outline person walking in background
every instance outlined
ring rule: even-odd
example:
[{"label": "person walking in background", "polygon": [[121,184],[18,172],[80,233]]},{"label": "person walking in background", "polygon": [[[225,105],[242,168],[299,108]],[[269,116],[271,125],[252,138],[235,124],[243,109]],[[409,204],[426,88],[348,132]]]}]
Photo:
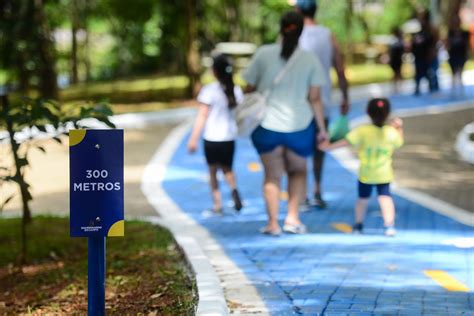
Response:
[{"label": "person walking in background", "polygon": [[452,84],[453,92],[457,86],[461,88],[461,92],[463,87],[462,80],[462,74],[464,65],[468,58],[469,46],[469,41],[470,33],[467,31],[461,29],[461,23],[460,19],[458,15],[454,15],[451,19],[449,27],[448,36],[446,42],[446,46],[449,56],[449,60],[448,60],[452,73]]},{"label": "person walking in background", "polygon": [[[315,0],[298,0],[296,3],[296,10],[304,16],[304,27],[299,40],[299,44],[300,48],[313,54],[318,58],[322,66],[322,74],[325,79],[325,84],[321,86],[321,98],[326,114],[325,123],[328,124],[329,108],[331,104],[331,87],[330,70],[333,66],[338,78],[338,82],[342,97],[340,108],[340,112],[343,116],[348,113],[349,109],[348,83],[345,76],[343,56],[340,48],[335,37],[328,28],[318,24],[315,15],[317,11],[317,4]],[[321,208],[326,208],[326,203],[322,197],[322,192],[321,185],[324,156],[324,152],[320,151],[315,144],[315,152],[313,156],[313,172],[315,185],[312,200],[307,199],[305,191],[302,210],[309,210],[309,205],[315,205]]]},{"label": "person walking in background", "polygon": [[237,128],[233,112],[232,111],[243,98],[243,93],[239,86],[234,85],[233,78],[233,67],[225,55],[219,55],[213,59],[213,72],[218,81],[211,83],[202,88],[196,100],[200,103],[198,114],[189,140],[187,145],[189,153],[194,153],[197,148],[198,141],[203,130],[204,150],[209,172],[213,204],[212,210],[217,213],[222,213],[222,200],[217,177],[217,171],[222,170],[226,180],[232,191],[232,197],[235,209],[240,212],[242,205],[241,199],[237,188],[235,176],[232,170],[233,160],[235,148],[235,139],[237,135]]},{"label": "person walking in background", "polygon": [[401,74],[402,66],[402,59],[405,48],[402,31],[397,26],[392,30],[393,40],[389,47],[389,64],[392,69],[393,73],[393,82],[394,92],[398,93],[401,80],[402,80],[402,72]]},{"label": "person walking in background", "polygon": [[420,95],[420,85],[421,79],[425,78],[428,80],[430,92],[436,92],[439,88],[438,86],[437,71],[439,65],[437,56],[438,50],[437,45],[439,36],[437,29],[431,26],[430,11],[421,11],[418,15],[418,20],[422,29],[417,33],[413,35],[411,46],[411,50],[415,59],[415,95]]},{"label": "person walking in background", "polygon": [[[281,178],[285,172],[288,178],[288,212],[283,227],[284,231],[290,233],[306,233],[306,226],[300,221],[298,207],[305,186],[306,172],[306,158],[313,153],[316,134],[319,141],[327,139],[326,127],[324,121],[324,111],[320,96],[320,87],[326,83],[322,66],[313,54],[298,49],[298,40],[303,29],[303,17],[295,11],[290,11],[282,16],[280,24],[281,43],[266,45],[259,48],[252,58],[248,67],[242,75],[247,84],[246,92],[256,91],[268,93],[266,114],[262,122],[251,135],[252,142],[260,156],[264,169],[264,180],[263,189],[267,212],[269,217],[267,225],[262,229],[262,233],[274,235],[279,235],[281,230],[278,220]],[[278,84],[274,84],[275,77],[282,76]],[[314,116],[318,125],[318,133],[316,128]]]},{"label": "person walking in background", "polygon": [[357,150],[360,162],[358,188],[359,199],[356,203],[355,210],[355,223],[353,227],[353,233],[362,233],[363,229],[363,222],[367,208],[370,195],[374,185],[377,189],[378,195],[378,199],[381,209],[384,222],[385,231],[385,235],[392,236],[396,235],[395,224],[395,207],[390,192],[390,184],[393,179],[392,157],[394,150],[400,148],[404,141],[403,136],[402,121],[398,118],[393,119],[388,126],[386,123],[390,113],[390,104],[388,100],[384,98],[376,98],[369,101],[367,108],[367,112],[372,122],[370,125],[364,125],[356,128],[349,133],[345,139],[331,144],[327,142],[321,144],[320,149],[325,150],[329,150],[350,145],[354,146]]}]

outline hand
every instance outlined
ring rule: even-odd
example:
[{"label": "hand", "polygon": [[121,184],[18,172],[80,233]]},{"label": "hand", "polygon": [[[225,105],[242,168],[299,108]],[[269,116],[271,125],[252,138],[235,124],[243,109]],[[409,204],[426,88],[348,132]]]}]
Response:
[{"label": "hand", "polygon": [[327,132],[324,130],[320,131],[319,131],[317,135],[317,142],[318,144],[324,142],[324,141],[328,141],[329,139]]},{"label": "hand", "polygon": [[190,140],[187,145],[188,152],[192,154],[192,153],[196,152],[197,148],[197,146],[196,141]]},{"label": "hand", "polygon": [[329,140],[326,140],[322,142],[318,145],[318,149],[322,151],[326,151],[329,148],[330,144]]},{"label": "hand", "polygon": [[397,129],[401,129],[403,127],[403,123],[402,119],[398,118],[399,117],[395,117],[390,120],[390,125]]},{"label": "hand", "polygon": [[345,115],[349,112],[350,108],[350,105],[347,99],[343,99],[341,103],[340,110],[341,115]]}]

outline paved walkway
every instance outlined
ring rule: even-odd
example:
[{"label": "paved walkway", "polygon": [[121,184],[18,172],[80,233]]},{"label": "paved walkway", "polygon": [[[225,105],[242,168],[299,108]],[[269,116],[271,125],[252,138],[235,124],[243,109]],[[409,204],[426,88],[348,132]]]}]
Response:
[{"label": "paved walkway", "polygon": [[[304,213],[301,219],[308,225],[309,233],[305,235],[283,235],[278,238],[263,236],[257,232],[267,221],[261,192],[262,172],[256,153],[248,140],[238,141],[235,167],[241,192],[246,206],[239,215],[232,212],[230,200],[223,216],[216,216],[206,211],[211,205],[204,159],[201,152],[191,156],[186,153],[185,138],[176,151],[166,172],[163,187],[180,208],[209,231],[233,261],[245,274],[258,291],[272,315],[306,314],[311,315],[474,315],[474,253],[473,249],[474,227],[464,225],[399,196],[394,197],[397,208],[397,227],[399,234],[394,238],[385,238],[382,233],[382,220],[375,200],[371,201],[366,222],[366,234],[357,236],[345,233],[353,221],[352,209],[356,198],[356,176],[347,170],[332,156],[328,157],[325,169],[324,187],[329,205],[327,210]],[[410,110],[436,105],[442,108],[471,99],[474,95],[474,86],[470,86],[461,98],[443,94],[435,96],[425,95],[417,98],[410,96],[391,97],[395,110]],[[350,118],[358,118],[364,113],[365,103],[357,103],[353,108]],[[232,311],[246,313],[238,307],[243,302],[227,301]],[[224,197],[230,197],[229,190],[223,184]],[[285,211],[285,201],[282,195],[281,209]]]}]

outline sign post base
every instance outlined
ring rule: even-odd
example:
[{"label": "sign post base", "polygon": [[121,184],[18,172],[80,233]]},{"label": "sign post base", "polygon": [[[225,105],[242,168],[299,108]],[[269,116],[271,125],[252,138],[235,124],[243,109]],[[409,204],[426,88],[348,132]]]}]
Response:
[{"label": "sign post base", "polygon": [[106,246],[106,237],[89,237],[88,240],[88,316],[100,316],[105,315],[105,270],[106,260],[105,256]]}]

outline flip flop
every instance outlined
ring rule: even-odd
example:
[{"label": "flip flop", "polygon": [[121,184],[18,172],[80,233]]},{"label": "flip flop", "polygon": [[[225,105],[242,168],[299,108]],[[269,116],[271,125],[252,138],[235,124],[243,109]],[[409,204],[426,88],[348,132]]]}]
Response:
[{"label": "flip flop", "polygon": [[260,229],[260,233],[267,235],[273,236],[277,237],[281,235],[281,229],[279,228],[276,230],[272,230],[267,227],[263,227]]},{"label": "flip flop", "polygon": [[284,224],[283,229],[284,232],[292,234],[305,234],[307,231],[306,226],[303,224],[294,225],[288,224]]}]

